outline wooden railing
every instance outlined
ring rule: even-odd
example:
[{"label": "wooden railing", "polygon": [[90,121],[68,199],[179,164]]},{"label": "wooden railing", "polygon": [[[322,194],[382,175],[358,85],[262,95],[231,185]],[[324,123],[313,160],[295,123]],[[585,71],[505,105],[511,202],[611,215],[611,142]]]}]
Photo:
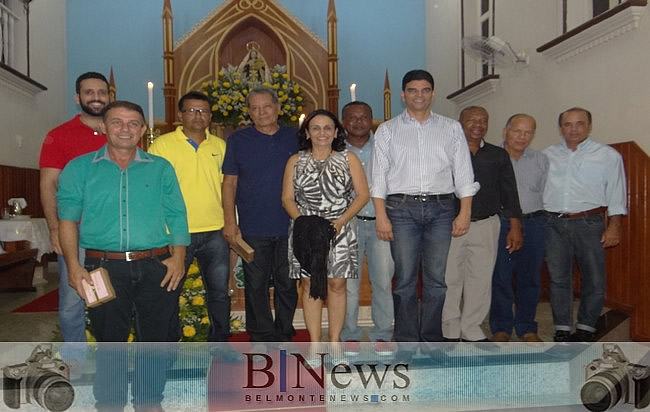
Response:
[{"label": "wooden railing", "polygon": [[607,251],[607,284],[606,303],[607,307],[623,310],[631,315],[631,324],[630,337],[636,341],[650,341],[650,272],[650,246],[649,242],[650,230],[650,223],[648,199],[648,174],[650,167],[650,158],[635,142],[625,142],[610,145],[623,155],[626,173],[628,194],[628,214],[623,220],[622,237],[620,245]]}]

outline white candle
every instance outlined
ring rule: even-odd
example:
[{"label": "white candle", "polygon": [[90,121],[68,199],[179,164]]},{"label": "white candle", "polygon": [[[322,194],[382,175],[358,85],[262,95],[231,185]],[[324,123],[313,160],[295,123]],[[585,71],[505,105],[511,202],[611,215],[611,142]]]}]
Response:
[{"label": "white candle", "polygon": [[350,87],[351,102],[352,101],[356,101],[356,84],[353,83]]},{"label": "white candle", "polygon": [[153,98],[153,89],[154,85],[151,81],[147,83],[148,93],[148,112],[149,128],[153,130],[154,126],[154,119]]},{"label": "white candle", "polygon": [[301,114],[299,117],[299,127],[301,127],[303,123],[305,118],[305,114]]}]

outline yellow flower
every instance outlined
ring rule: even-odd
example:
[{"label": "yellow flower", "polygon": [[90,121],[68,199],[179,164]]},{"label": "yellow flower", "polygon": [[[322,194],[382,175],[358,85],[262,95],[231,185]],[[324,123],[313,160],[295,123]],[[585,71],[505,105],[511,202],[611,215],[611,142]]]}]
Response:
[{"label": "yellow flower", "polygon": [[236,78],[240,77],[240,73],[238,72],[234,72],[233,75],[233,77],[238,77]]},{"label": "yellow flower", "polygon": [[229,113],[226,111],[222,111],[222,115],[224,116],[228,116]]},{"label": "yellow flower", "polygon": [[282,87],[282,88],[286,90],[287,88],[288,90],[288,88],[287,84],[283,84]]},{"label": "yellow flower", "polygon": [[219,77],[222,77],[226,74],[222,71],[219,71],[218,74]]},{"label": "yellow flower", "polygon": [[279,110],[279,116],[283,116],[284,114],[285,113],[281,110],[280,112]]},{"label": "yellow flower", "polygon": [[192,298],[192,302],[191,302],[193,306],[199,306],[204,304],[204,298],[201,296],[196,296]]},{"label": "yellow flower", "polygon": [[285,104],[284,107],[285,110],[290,110],[291,106],[289,104]]},{"label": "yellow flower", "polygon": [[227,99],[227,95],[224,94],[220,96],[220,100],[225,101]]},{"label": "yellow flower", "polygon": [[304,100],[303,99],[301,96],[297,96],[296,99],[296,101],[300,102]]},{"label": "yellow flower", "polygon": [[223,87],[228,88],[231,86],[230,82],[226,82],[228,81],[224,82],[223,83]]},{"label": "yellow flower", "polygon": [[241,320],[237,318],[236,318],[231,321],[231,325],[234,329],[238,329],[242,326],[241,324]]},{"label": "yellow flower", "polygon": [[293,122],[297,121],[297,117],[294,115],[290,117],[290,120]]},{"label": "yellow flower", "polygon": [[129,335],[127,339],[127,343],[128,341],[129,343],[134,341],[135,337],[134,337],[133,333],[129,333]]},{"label": "yellow flower", "polygon": [[247,113],[248,111],[248,107],[242,107],[242,112]]},{"label": "yellow flower", "polygon": [[279,76],[279,73],[275,72],[274,74],[273,72],[273,77],[276,78],[280,77]]},{"label": "yellow flower", "polygon": [[270,83],[268,82],[263,82],[262,85],[266,87],[269,87],[270,85]]},{"label": "yellow flower", "polygon": [[187,299],[183,296],[180,296],[179,299],[179,303],[181,306],[186,304],[187,303]]},{"label": "yellow flower", "polygon": [[240,80],[238,79],[236,79],[232,82],[235,84],[240,84]]},{"label": "yellow flower", "polygon": [[248,90],[247,89],[243,89],[242,92],[242,94],[246,95],[247,93],[248,95]]},{"label": "yellow flower", "polygon": [[183,335],[186,337],[191,337],[195,335],[196,333],[195,327],[187,325],[183,327]]},{"label": "yellow flower", "polygon": [[208,91],[206,90],[205,89],[202,93],[207,96],[209,95]]},{"label": "yellow flower", "polygon": [[279,101],[283,102],[287,100],[288,99],[288,95],[284,94],[286,95],[281,96],[279,99]]},{"label": "yellow flower", "polygon": [[277,96],[283,96],[284,94],[284,92],[283,91],[279,91],[277,94],[279,95]]},{"label": "yellow flower", "polygon": [[[187,274],[188,275],[195,275],[199,273],[199,268],[197,264],[196,263],[192,263],[188,269]],[[212,109],[213,110],[215,110],[214,105]]]},{"label": "yellow flower", "polygon": [[197,277],[192,283],[192,288],[202,288],[203,286],[203,282],[201,277]]},{"label": "yellow flower", "polygon": [[88,342],[96,342],[96,340],[94,336],[92,334],[87,328],[85,331],[85,334]]},{"label": "yellow flower", "polygon": [[293,90],[295,94],[296,92],[296,95],[299,91],[300,90],[298,85],[294,85]]},{"label": "yellow flower", "polygon": [[232,110],[233,108],[233,106],[232,105],[228,105],[226,108],[228,109],[226,110]]},{"label": "yellow flower", "polygon": [[244,97],[240,97],[239,100],[241,102],[245,102],[245,98]]},{"label": "yellow flower", "polygon": [[212,82],[213,87],[215,87],[215,88],[219,86],[219,82],[216,80]]},{"label": "yellow flower", "polygon": [[227,97],[223,100],[227,103],[229,103],[233,100],[231,98],[226,96]]},{"label": "yellow flower", "polygon": [[302,111],[303,107],[301,106],[297,106],[297,110],[298,112]]},{"label": "yellow flower", "polygon": [[217,97],[218,95],[219,94],[215,91],[212,92],[212,97]]},{"label": "yellow flower", "polygon": [[206,325],[210,323],[208,316],[206,316],[201,319],[201,324],[202,324]]},{"label": "yellow flower", "polygon": [[208,86],[208,82],[203,82],[201,86],[202,88],[206,88]]},{"label": "yellow flower", "polygon": [[273,84],[273,89],[277,89],[275,90],[279,89],[279,84],[275,83],[277,84]]},{"label": "yellow flower", "polygon": [[288,75],[289,74],[285,73],[281,76],[285,79],[288,79]]}]

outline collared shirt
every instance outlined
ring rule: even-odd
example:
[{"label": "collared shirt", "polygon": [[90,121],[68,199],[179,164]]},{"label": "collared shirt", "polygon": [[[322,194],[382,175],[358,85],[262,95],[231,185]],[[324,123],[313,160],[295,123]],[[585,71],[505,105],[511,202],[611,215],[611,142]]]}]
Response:
[{"label": "collared shirt", "polygon": [[422,124],[405,112],[380,125],[375,135],[375,145],[373,158],[372,183],[371,196],[377,198],[385,198],[390,194],[445,194],[455,192],[458,198],[473,196],[481,186],[475,182],[468,148],[462,128],[457,121],[431,112],[429,118]]},{"label": "collared shirt", "polygon": [[95,132],[93,129],[81,121],[81,116],[77,115],[70,120],[49,131],[42,144],[39,163],[39,168],[48,168],[63,169],[70,160],[79,156],[100,149],[106,142],[106,137],[104,134]]},{"label": "collared shirt", "polygon": [[79,245],[84,248],[111,251],[143,250],[170,245],[186,245],[190,243],[185,207],[180,189],[173,169],[168,161],[160,157],[146,153],[138,149],[135,157],[123,171],[110,157],[106,145],[96,151],[76,158],[67,165],[60,175],[57,202],[59,219],[80,222],[80,236]]},{"label": "collared shirt", "polygon": [[[360,148],[346,142],[346,148],[351,152],[355,153],[359,159],[363,168],[369,185],[370,185],[372,173],[372,157],[375,140],[374,134],[370,130],[369,140]],[[375,217],[375,212],[373,202],[369,200],[362,210],[356,214],[360,216]]]},{"label": "collared shirt", "polygon": [[522,155],[519,159],[510,157],[511,162],[514,170],[522,213],[527,214],[537,211],[544,210],[543,197],[544,189],[546,182],[549,165],[548,158],[541,152],[527,147]]},{"label": "collared shirt", "polygon": [[211,134],[206,131],[206,138],[198,146],[184,134],[182,126],[178,126],[175,131],[163,135],[155,139],[148,152],[163,157],[171,163],[175,170],[186,205],[190,233],[197,233],[223,229],[224,219],[221,188],[223,180],[222,167],[227,144],[221,139]]},{"label": "collared shirt", "polygon": [[282,206],[281,196],[284,170],[289,157],[298,151],[298,142],[296,129],[292,127],[282,126],[272,135],[267,135],[258,131],[253,125],[232,134],[228,139],[224,163],[222,168],[224,175],[232,175],[237,176],[237,183],[236,204],[239,221],[239,226],[244,236],[270,237],[283,236],[288,236],[289,217]]},{"label": "collared shirt", "polygon": [[476,154],[471,154],[472,164],[476,178],[480,185],[480,190],[473,196],[471,218],[484,218],[499,213],[505,218],[515,218],[522,217],[514,171],[507,152],[502,148],[482,141]]},{"label": "collared shirt", "polygon": [[608,215],[627,215],[626,202],[626,186],[625,175],[622,157],[615,149],[595,141],[589,137],[578,145],[576,151],[571,151],[567,146],[565,141],[551,146],[543,151],[549,161],[549,171],[544,193],[544,209],[551,212],[566,213],[576,213],[604,206],[608,207]]}]

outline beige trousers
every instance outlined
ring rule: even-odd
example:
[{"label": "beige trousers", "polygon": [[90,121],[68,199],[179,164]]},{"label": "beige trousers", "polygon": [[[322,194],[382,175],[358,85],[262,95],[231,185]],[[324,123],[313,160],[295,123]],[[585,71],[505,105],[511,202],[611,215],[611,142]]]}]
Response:
[{"label": "beige trousers", "polygon": [[468,233],[460,237],[452,238],[448,255],[445,279],[447,290],[442,313],[442,331],[445,338],[455,339],[459,338],[472,341],[481,340],[486,338],[480,326],[489,312],[491,301],[491,289],[492,277],[497,254],[500,228],[500,218],[495,215],[489,218],[471,223]]}]

